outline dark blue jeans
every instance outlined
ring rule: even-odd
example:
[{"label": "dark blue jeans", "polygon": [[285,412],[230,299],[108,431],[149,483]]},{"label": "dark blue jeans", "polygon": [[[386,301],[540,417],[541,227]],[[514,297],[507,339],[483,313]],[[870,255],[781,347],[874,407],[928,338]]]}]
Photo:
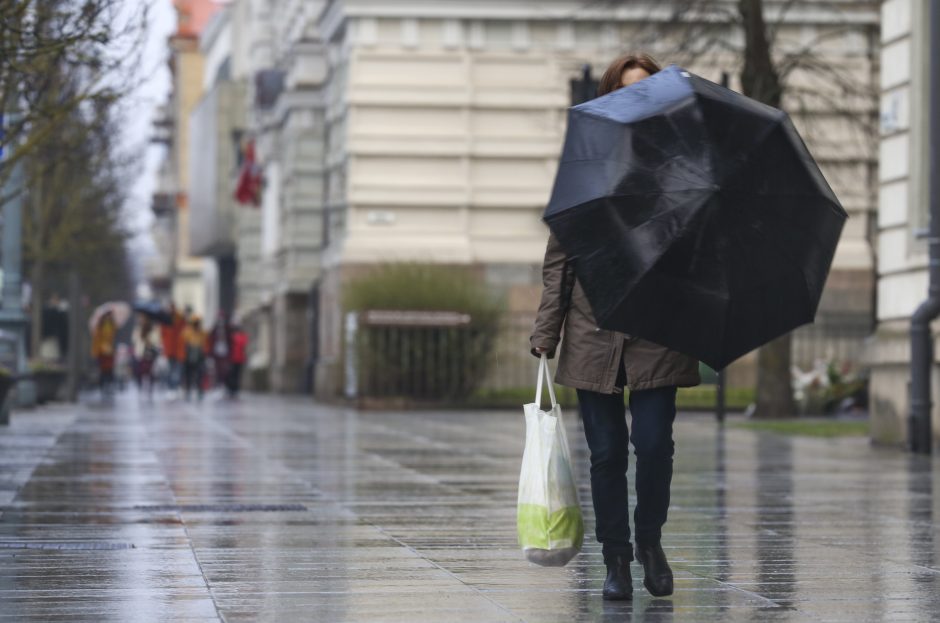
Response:
[{"label": "dark blue jeans", "polygon": [[629,519],[627,471],[630,440],[633,444],[636,458],[636,489],[637,501],[634,513],[635,536],[638,543],[659,543],[669,507],[674,449],[672,430],[676,412],[676,386],[629,392],[629,401],[633,430],[630,436],[626,421],[623,394],[605,394],[582,390],[577,391],[586,437],[590,451],[592,496],[596,520],[596,539],[602,544],[605,561],[615,556],[633,557]]}]

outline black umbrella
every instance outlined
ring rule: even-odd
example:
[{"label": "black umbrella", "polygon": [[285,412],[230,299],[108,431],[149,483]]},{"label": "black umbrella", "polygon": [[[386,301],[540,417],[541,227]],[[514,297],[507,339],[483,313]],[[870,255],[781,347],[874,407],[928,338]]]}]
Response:
[{"label": "black umbrella", "polygon": [[168,310],[164,309],[160,303],[156,302],[137,302],[132,306],[134,311],[149,317],[159,323],[166,325],[172,324],[172,316]]},{"label": "black umbrella", "polygon": [[813,320],[846,215],[787,115],[672,65],[646,79],[570,109],[567,136],[551,198],[544,218],[573,263],[600,327],[625,332],[693,356],[718,369],[772,339]]}]

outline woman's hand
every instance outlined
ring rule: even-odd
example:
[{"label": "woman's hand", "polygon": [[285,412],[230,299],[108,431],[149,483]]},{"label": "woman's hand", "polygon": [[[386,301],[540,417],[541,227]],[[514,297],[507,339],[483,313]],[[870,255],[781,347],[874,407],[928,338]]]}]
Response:
[{"label": "woman's hand", "polygon": [[550,349],[543,347],[533,347],[530,351],[533,356],[540,358],[545,356],[552,357]]}]

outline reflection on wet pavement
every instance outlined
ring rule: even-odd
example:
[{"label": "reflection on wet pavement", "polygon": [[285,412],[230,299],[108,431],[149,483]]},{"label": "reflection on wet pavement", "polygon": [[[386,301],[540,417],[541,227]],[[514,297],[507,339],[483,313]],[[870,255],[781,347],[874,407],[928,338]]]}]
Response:
[{"label": "reflection on wet pavement", "polygon": [[[140,404],[130,395],[109,406],[58,407],[14,416],[13,426],[0,432],[0,620],[23,621],[525,621],[931,621],[940,610],[940,505],[934,493],[940,461],[869,447],[865,439],[817,440],[719,429],[708,416],[679,416],[672,510],[663,543],[677,575],[674,597],[654,599],[642,589],[640,567],[634,564],[636,596],[634,603],[606,603],[599,598],[604,571],[597,544],[589,536],[584,552],[564,569],[542,569],[526,563],[515,542],[515,495],[523,438],[522,412],[448,412],[363,413],[291,399],[251,397],[239,403],[220,402]],[[592,526],[586,449],[574,417],[568,420],[586,517]]]}]

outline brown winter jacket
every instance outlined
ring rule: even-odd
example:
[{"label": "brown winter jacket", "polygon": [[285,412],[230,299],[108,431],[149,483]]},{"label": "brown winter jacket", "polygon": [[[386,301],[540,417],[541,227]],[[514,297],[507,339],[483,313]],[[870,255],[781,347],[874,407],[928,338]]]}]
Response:
[{"label": "brown winter jacket", "polygon": [[[698,362],[693,358],[642,339],[598,328],[586,296],[576,278],[572,264],[565,255],[554,235],[550,235],[543,265],[543,291],[534,330],[530,339],[533,355],[538,347],[547,349],[549,357],[553,357],[560,341],[561,349],[555,379],[558,384],[608,394],[621,392],[616,384],[621,358],[626,372],[626,387],[631,390],[641,390],[674,385],[684,387],[697,385],[701,382],[698,370]],[[564,326],[564,341],[560,340]]]}]

